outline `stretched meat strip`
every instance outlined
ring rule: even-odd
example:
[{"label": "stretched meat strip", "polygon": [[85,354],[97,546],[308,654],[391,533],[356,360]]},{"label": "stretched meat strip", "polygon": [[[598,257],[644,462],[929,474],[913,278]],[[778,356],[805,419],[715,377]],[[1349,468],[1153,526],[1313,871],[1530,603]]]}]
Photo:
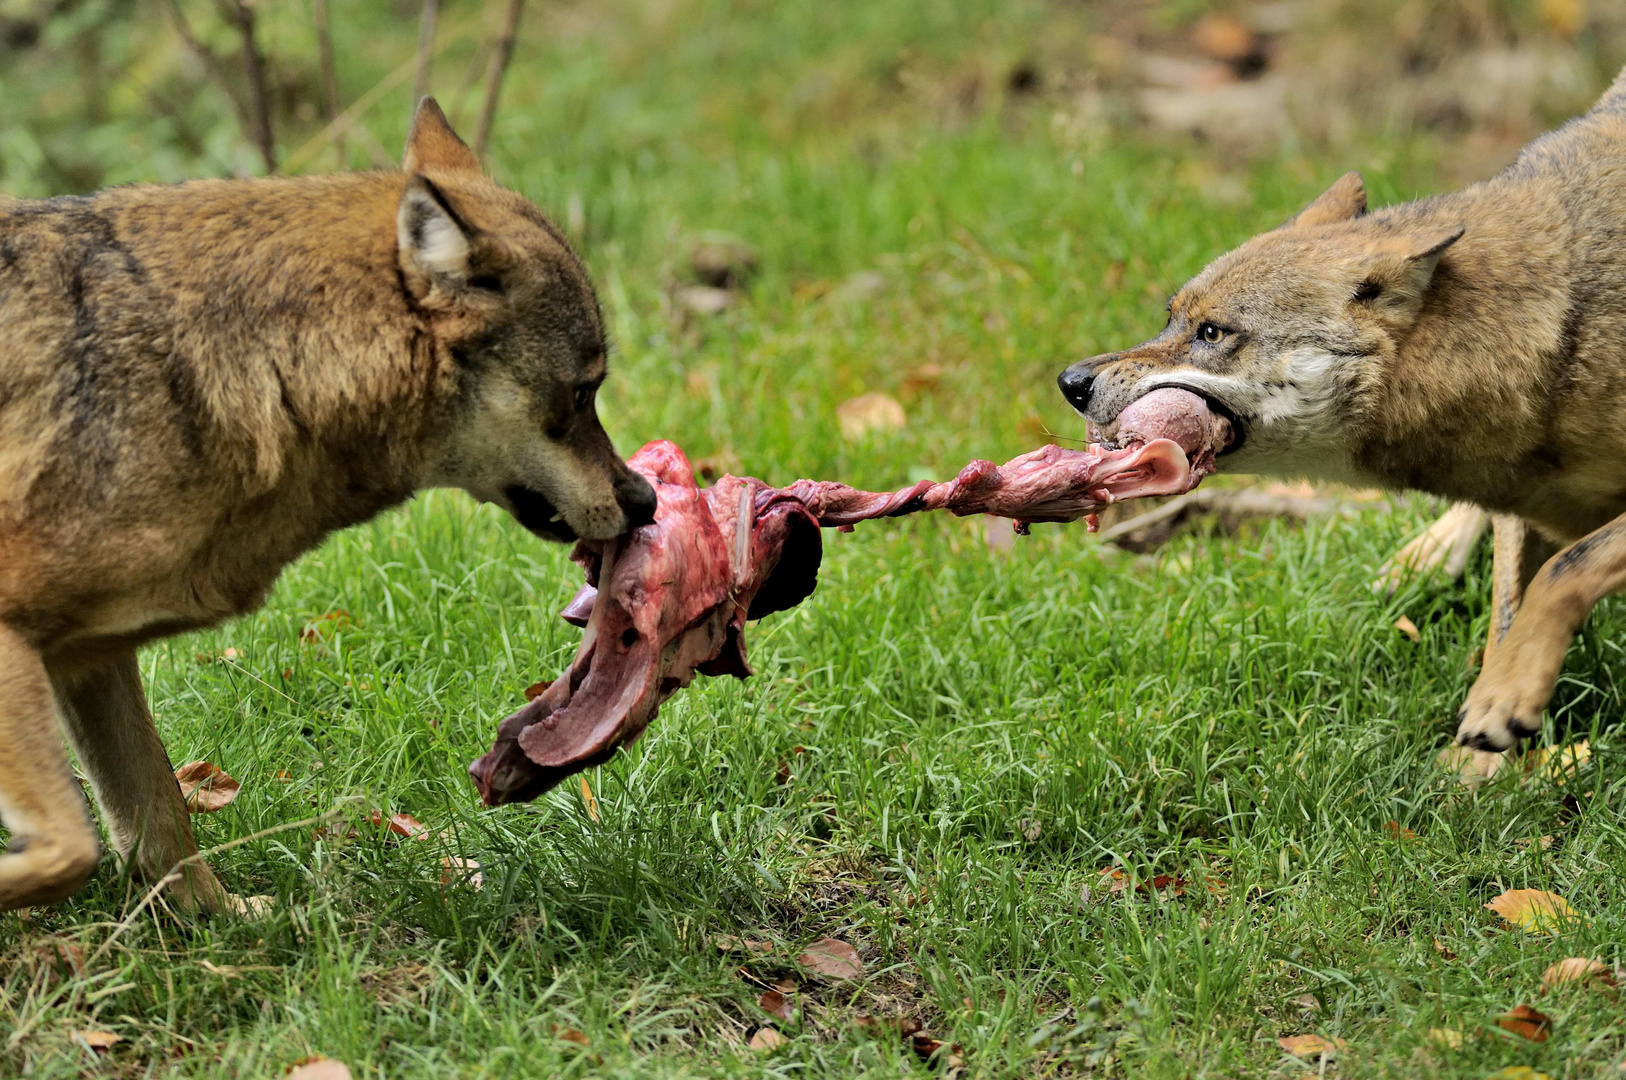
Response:
[{"label": "stretched meat strip", "polygon": [[1120,499],[1186,492],[1201,478],[1188,466],[1187,447],[1168,439],[1154,439],[1126,449],[1044,447],[1001,466],[975,460],[948,483],[922,482],[889,494],[862,491],[837,483],[800,480],[781,490],[752,477],[725,476],[702,491],[682,450],[669,441],[650,442],[628,464],[650,480],[658,499],[655,522],[614,541],[579,543],[572,556],[586,571],[587,583],[561,614],[585,631],[569,670],[499,726],[494,748],[472,764],[469,770],[487,806],[533,799],[575,772],[602,762],[640,737],[664,701],[691,681],[693,674],[750,676],[743,634],[745,621],[795,606],[813,592],[822,555],[821,526],[849,529],[859,521],[936,509],[1011,517],[1021,532],[1029,522],[1073,521]]}]

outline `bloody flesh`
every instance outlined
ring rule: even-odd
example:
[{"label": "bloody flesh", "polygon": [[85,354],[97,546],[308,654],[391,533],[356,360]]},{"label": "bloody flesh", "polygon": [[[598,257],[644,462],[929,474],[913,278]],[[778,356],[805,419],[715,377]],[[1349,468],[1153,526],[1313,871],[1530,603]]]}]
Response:
[{"label": "bloody flesh", "polygon": [[689,461],[675,444],[657,440],[640,449],[628,462],[654,486],[658,502],[655,521],[613,541],[579,543],[572,557],[585,569],[587,583],[561,614],[585,630],[571,668],[537,697],[501,723],[494,746],[469,769],[487,805],[532,799],[575,772],[602,762],[641,735],[665,700],[700,674],[749,676],[743,632],[745,621],[795,606],[813,592],[822,553],[821,526],[849,529],[859,521],[936,509],[1012,518],[1021,532],[1029,522],[1070,522],[1121,499],[1181,493],[1193,487],[1203,473],[1188,466],[1188,451],[1201,457],[1204,439],[1195,429],[1177,441],[1155,438],[1124,449],[1044,447],[1001,466],[976,460],[948,483],[923,482],[889,493],[863,492],[838,483],[803,480],[777,489],[756,478],[725,476],[705,490],[697,488]]}]

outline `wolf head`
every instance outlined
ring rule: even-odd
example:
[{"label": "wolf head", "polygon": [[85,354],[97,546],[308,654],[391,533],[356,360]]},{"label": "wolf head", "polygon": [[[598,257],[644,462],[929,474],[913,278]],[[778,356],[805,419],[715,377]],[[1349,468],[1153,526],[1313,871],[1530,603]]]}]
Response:
[{"label": "wolf head", "polygon": [[1168,323],[1158,336],[1125,351],[1090,357],[1067,368],[1057,380],[1063,394],[1106,442],[1115,439],[1120,411],[1156,387],[1178,387],[1194,392],[1231,423],[1232,438],[1219,457],[1220,470],[1352,480],[1362,478],[1357,459],[1365,422],[1393,360],[1426,303],[1440,260],[1464,229],[1429,222],[1426,214],[1365,217],[1366,197],[1360,176],[1352,171],[1285,224],[1218,258],[1178,291],[1168,305]]},{"label": "wolf head", "polygon": [[398,268],[409,297],[428,322],[434,350],[455,360],[458,382],[446,431],[427,480],[430,486],[460,487],[479,499],[506,507],[523,526],[548,540],[609,539],[652,520],[657,500],[647,481],[630,470],[615,451],[597,415],[594,398],[606,374],[606,343],[599,304],[584,268],[561,235],[530,202],[486,179],[474,154],[452,130],[433,98],[422,100],[408,134],[403,168],[407,178],[397,213]]}]

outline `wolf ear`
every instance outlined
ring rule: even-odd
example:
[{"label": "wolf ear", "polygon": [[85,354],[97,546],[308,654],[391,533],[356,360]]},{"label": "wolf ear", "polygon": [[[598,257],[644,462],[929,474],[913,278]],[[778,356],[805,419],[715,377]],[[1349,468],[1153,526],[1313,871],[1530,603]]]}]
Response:
[{"label": "wolf ear", "polygon": [[402,171],[409,173],[419,173],[427,170],[481,173],[480,163],[473,152],[455,133],[434,98],[426,95],[416,108],[406,140]]},{"label": "wolf ear", "polygon": [[421,302],[436,292],[456,292],[466,286],[471,276],[471,245],[468,230],[451,209],[439,189],[421,174],[410,177],[398,206],[397,221],[399,266],[412,293]]},{"label": "wolf ear", "polygon": [[1397,317],[1414,318],[1433,279],[1441,259],[1448,249],[1465,234],[1465,226],[1459,225],[1447,228],[1427,230],[1399,237],[1386,243],[1369,265],[1364,279],[1356,289],[1354,299],[1371,303]]},{"label": "wolf ear", "polygon": [[1332,184],[1326,191],[1285,224],[1292,227],[1326,224],[1348,221],[1361,216],[1366,212],[1367,200],[1362,178],[1358,172],[1352,171],[1345,174]]}]

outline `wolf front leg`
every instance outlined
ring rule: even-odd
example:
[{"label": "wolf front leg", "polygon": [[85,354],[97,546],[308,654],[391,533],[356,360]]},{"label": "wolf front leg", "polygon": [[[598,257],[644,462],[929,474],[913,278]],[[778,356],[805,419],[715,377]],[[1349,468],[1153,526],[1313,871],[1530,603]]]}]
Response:
[{"label": "wolf front leg", "polygon": [[18,633],[0,623],[0,820],[11,833],[7,852],[0,856],[0,910],[54,903],[78,891],[94,870],[100,854],[97,836],[68,765],[54,695],[43,659]]},{"label": "wolf front leg", "polygon": [[1422,533],[1397,551],[1379,570],[1371,588],[1382,595],[1391,595],[1407,580],[1424,577],[1442,568],[1448,578],[1454,580],[1461,577],[1488,520],[1487,512],[1470,503],[1455,503]]},{"label": "wolf front leg", "polygon": [[[187,808],[146,701],[134,651],[99,666],[56,673],[53,677],[68,736],[90,780],[120,860],[131,862],[138,877],[155,883],[198,852]],[[197,860],[181,868],[181,876],[168,887],[173,898],[182,909],[216,911],[229,908],[228,895],[207,865]]]},{"label": "wolf front leg", "polygon": [[1459,714],[1458,743],[1480,750],[1503,752],[1538,730],[1573,637],[1599,600],[1626,587],[1626,517],[1621,517],[1542,561],[1554,548],[1522,522],[1497,520],[1497,545],[1491,631],[1484,666]]}]

